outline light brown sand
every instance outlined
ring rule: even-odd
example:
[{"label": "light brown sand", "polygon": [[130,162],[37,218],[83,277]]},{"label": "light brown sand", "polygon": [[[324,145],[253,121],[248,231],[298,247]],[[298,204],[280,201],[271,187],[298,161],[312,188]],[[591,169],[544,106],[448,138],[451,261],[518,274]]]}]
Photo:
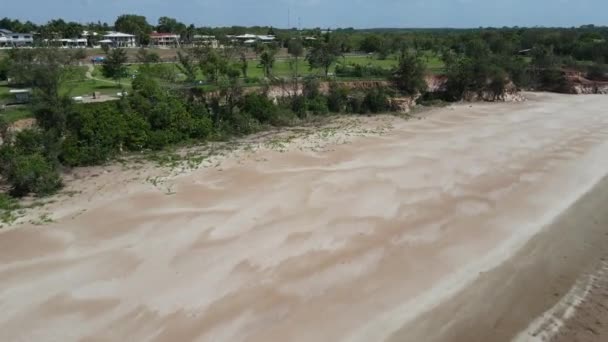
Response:
[{"label": "light brown sand", "polygon": [[[608,97],[531,94],[527,103],[462,105],[441,109],[418,121],[394,121],[394,129],[386,135],[372,135],[319,151],[293,149],[286,153],[261,149],[246,161],[227,161],[222,167],[200,170],[171,179],[170,192],[150,186],[103,182],[98,195],[78,194],[55,214],[56,222],[43,228],[25,227],[0,232],[0,340],[55,341],[87,340],[252,341],[379,341],[466,340],[509,340],[558,302],[579,276],[570,272],[568,279],[554,284],[563,292],[537,303],[523,293],[530,279],[560,280],[560,262],[547,277],[535,277],[539,272],[521,272],[526,277],[510,276],[527,267],[533,270],[557,247],[579,250],[581,241],[548,225],[599,182],[608,172]],[[518,321],[502,320],[511,306],[517,310]],[[536,238],[544,247],[527,254]],[[552,282],[539,286],[541,293],[552,291]],[[596,231],[590,228],[580,232],[586,238]],[[580,265],[588,260],[576,254]]]}]

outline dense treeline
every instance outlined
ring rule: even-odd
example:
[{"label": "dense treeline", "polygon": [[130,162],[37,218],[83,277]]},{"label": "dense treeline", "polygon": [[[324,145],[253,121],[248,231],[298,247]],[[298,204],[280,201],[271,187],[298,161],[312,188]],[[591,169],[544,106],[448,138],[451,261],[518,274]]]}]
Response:
[{"label": "dense treeline", "polygon": [[327,94],[321,94],[318,78],[302,79],[302,91],[276,101],[270,100],[264,90],[257,92],[245,92],[238,70],[228,67],[207,68],[220,86],[219,90],[211,93],[195,88],[184,88],[168,86],[157,76],[154,63],[144,64],[133,82],[129,94],[117,101],[89,104],[74,104],[67,95],[60,92],[60,85],[67,79],[74,62],[73,55],[69,50],[49,49],[25,49],[12,51],[13,64],[10,72],[17,71],[21,74],[20,83],[35,90],[32,108],[39,126],[13,134],[4,129],[0,151],[0,175],[11,186],[11,195],[20,196],[31,194],[46,195],[61,187],[60,171],[66,167],[93,165],[104,163],[121,153],[160,150],[171,145],[192,141],[220,140],[257,131],[265,127],[290,125],[317,115],[325,115],[331,112],[376,113],[390,110],[392,90],[383,88],[354,92],[334,82],[330,84]]},{"label": "dense treeline", "polygon": [[[342,53],[360,51],[387,56],[391,53],[396,53],[405,45],[421,50],[440,51],[446,48],[460,49],[472,35],[486,42],[493,53],[515,53],[538,46],[551,47],[557,56],[571,56],[577,60],[595,61],[606,58],[608,50],[608,27],[598,27],[590,25],[575,28],[506,28],[452,29],[390,29],[356,30],[351,28],[334,30],[332,37]],[[67,22],[62,19],[54,19],[45,24],[36,24],[29,21],[24,22],[7,18],[0,19],[0,27],[17,32],[37,32],[40,39],[55,38],[76,38],[84,31],[103,33],[110,30],[116,30],[137,35],[139,43],[146,44],[152,31],[180,34],[183,41],[190,41],[195,34],[213,35],[224,42],[227,35],[236,35],[248,33],[257,34],[271,34],[276,36],[280,46],[287,48],[291,39],[297,36],[316,38],[321,38],[327,30],[319,28],[298,30],[294,28],[290,29],[280,29],[266,26],[246,27],[241,26],[223,27],[196,27],[192,24],[188,25],[170,17],[160,17],[156,25],[149,23],[146,17],[132,14],[126,14],[118,17],[114,23],[85,23]]]}]

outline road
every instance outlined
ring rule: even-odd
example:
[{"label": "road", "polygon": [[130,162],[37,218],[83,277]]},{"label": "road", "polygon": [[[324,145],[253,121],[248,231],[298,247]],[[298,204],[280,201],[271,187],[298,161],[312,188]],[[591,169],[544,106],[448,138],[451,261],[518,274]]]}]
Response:
[{"label": "road", "polygon": [[490,341],[529,340],[551,332],[547,326],[533,324],[585,281],[606,249],[606,221],[601,208],[608,196],[608,188],[602,180],[608,172],[608,97],[530,94],[526,103],[456,105],[433,111],[414,121],[395,120],[389,134],[359,138],[326,151],[256,152],[255,158],[198,171],[176,178],[169,194],[145,186],[129,190],[107,187],[99,191],[113,199],[89,201],[85,213],[63,216],[45,227],[25,226],[0,232],[0,340],[5,341],[191,341]]}]

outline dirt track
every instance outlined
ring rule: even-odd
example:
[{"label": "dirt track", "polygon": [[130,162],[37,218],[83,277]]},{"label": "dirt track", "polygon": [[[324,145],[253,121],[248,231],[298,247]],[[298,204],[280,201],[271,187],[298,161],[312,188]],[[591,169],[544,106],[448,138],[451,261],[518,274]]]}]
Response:
[{"label": "dirt track", "polygon": [[608,172],[608,96],[532,95],[527,103],[463,105],[437,110],[419,121],[394,121],[394,129],[387,135],[360,138],[329,151],[256,152],[255,161],[226,163],[222,168],[200,170],[174,179],[169,195],[149,186],[104,188],[102,193],[86,204],[87,211],[79,215],[67,214],[71,208],[64,208],[56,222],[43,228],[26,227],[0,232],[0,341],[53,341],[145,341],[485,341],[532,340],[551,337],[552,318],[572,307],[569,295],[588,298],[586,288],[600,285],[590,280],[607,247],[608,215],[601,212],[608,199],[608,182],[602,180]]}]

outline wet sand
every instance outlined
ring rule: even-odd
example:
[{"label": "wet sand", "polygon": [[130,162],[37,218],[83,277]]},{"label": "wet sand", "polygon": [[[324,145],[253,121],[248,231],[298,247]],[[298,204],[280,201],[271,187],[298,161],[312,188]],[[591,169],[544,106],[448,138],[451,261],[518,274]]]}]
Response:
[{"label": "wet sand", "polygon": [[[395,120],[389,134],[356,138],[325,151],[259,151],[247,162],[228,160],[222,167],[199,170],[172,179],[170,193],[150,186],[107,186],[92,200],[76,194],[71,207],[61,208],[55,222],[44,227],[26,226],[0,232],[0,341],[36,341],[147,341],[503,341],[553,337],[554,317],[577,317],[570,299],[581,297],[581,309],[601,277],[596,275],[607,245],[608,219],[601,209],[608,198],[608,186],[604,178],[608,172],[608,97],[530,94],[526,103],[458,105],[434,111],[417,121]],[[86,212],[72,214],[86,206]]]}]

